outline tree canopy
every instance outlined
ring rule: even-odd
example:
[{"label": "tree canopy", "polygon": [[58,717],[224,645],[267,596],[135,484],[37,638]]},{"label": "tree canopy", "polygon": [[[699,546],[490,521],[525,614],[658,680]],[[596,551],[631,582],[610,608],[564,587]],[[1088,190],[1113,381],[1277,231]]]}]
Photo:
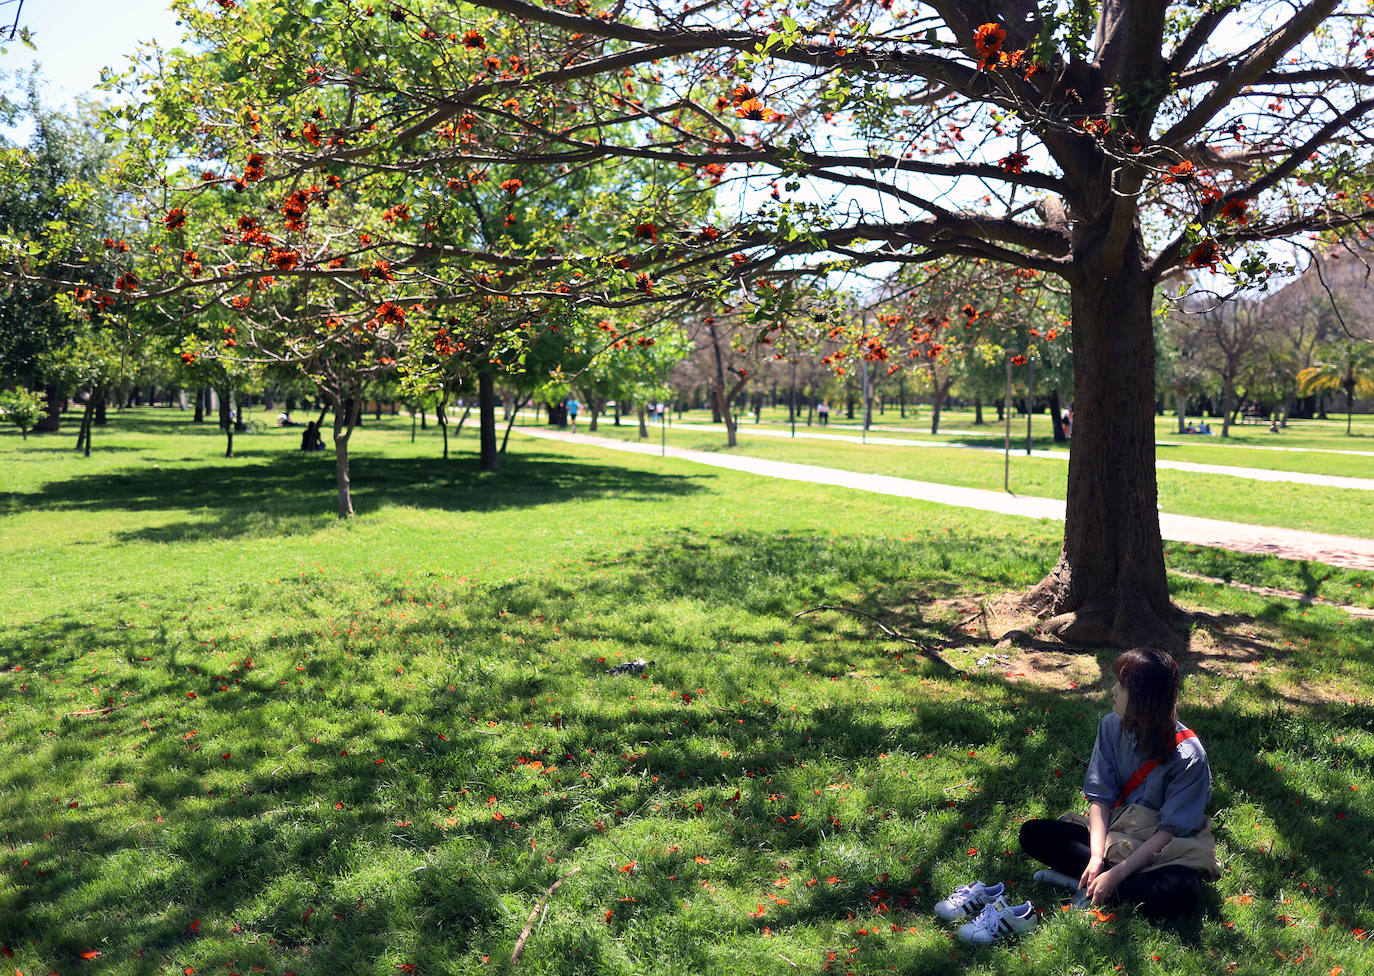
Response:
[{"label": "tree canopy", "polygon": [[[1273,270],[1264,241],[1358,229],[1374,215],[1367,116],[1374,107],[1374,43],[1363,2],[1252,0],[998,2],[712,2],[674,6],[631,0],[600,8],[590,0],[377,3],[215,2],[178,5],[191,34],[187,49],[130,78],[141,94],[124,114],[127,174],[152,238],[122,279],[124,297],[239,307],[285,300],[290,323],[337,321],[346,330],[444,329],[446,320],[503,338],[480,344],[495,367],[564,311],[678,301],[774,324],[838,270],[968,257],[1009,265],[1069,291],[1076,412],[1063,553],[1031,599],[1063,637],[1120,644],[1171,640],[1153,461],[1154,297],[1159,283],[1184,271],[1207,269],[1256,286]],[[183,158],[197,160],[194,180],[170,171]],[[197,211],[238,215],[196,223]]]}]

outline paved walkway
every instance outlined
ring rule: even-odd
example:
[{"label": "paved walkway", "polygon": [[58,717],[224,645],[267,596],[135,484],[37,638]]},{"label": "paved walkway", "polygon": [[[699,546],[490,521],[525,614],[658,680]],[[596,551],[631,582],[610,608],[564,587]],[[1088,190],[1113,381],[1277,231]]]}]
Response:
[{"label": "paved walkway", "polygon": [[[1374,478],[1336,476],[1181,461],[1156,460],[1156,468],[1229,476],[1269,482],[1284,482],[1360,490],[1374,491]],[[813,430],[804,433],[799,430],[796,438],[891,446],[934,447],[1003,453],[1004,447],[965,444],[937,441],[898,438],[870,433],[865,439],[863,435],[820,433]],[[748,425],[739,429],[745,435],[790,439],[790,431]],[[1068,461],[1068,451],[1033,450],[1031,457]],[[690,430],[708,432],[725,432],[725,426],[710,424],[690,424]],[[1026,456],[1023,445],[1019,450],[1013,437],[1012,454],[1021,457]]]},{"label": "paved walkway", "polygon": [[[648,455],[664,454],[678,459],[770,477],[835,486],[1017,516],[1064,520],[1064,501],[971,488],[938,484],[875,474],[865,474],[826,467],[762,459],[734,454],[721,454],[661,446],[652,442],[630,442],[539,428],[518,427],[521,432],[533,437]],[[1167,540],[1303,560],[1311,560],[1348,568],[1374,569],[1374,540],[1160,513],[1161,534]]]}]

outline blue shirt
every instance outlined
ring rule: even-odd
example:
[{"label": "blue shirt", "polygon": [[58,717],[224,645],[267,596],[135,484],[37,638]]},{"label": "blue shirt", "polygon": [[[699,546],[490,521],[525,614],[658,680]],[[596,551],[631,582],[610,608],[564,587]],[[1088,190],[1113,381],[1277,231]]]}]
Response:
[{"label": "blue shirt", "polygon": [[[1205,808],[1210,798],[1212,777],[1205,750],[1198,738],[1188,738],[1178,745],[1122,802],[1140,804],[1159,813],[1159,828],[1179,837],[1193,836],[1203,829],[1206,821]],[[1129,779],[1147,760],[1136,748],[1135,737],[1124,730],[1121,717],[1113,711],[1101,720],[1084,784],[1084,794],[1088,800],[1113,807]],[[1177,723],[1178,731],[1186,727]]]}]

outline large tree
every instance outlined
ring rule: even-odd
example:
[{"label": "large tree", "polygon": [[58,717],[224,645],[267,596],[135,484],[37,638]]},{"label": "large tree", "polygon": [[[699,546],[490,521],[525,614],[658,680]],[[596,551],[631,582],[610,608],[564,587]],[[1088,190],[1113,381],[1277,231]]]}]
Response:
[{"label": "large tree", "polygon": [[[1266,261],[1250,244],[1365,221],[1374,213],[1369,196],[1327,192],[1370,159],[1362,121],[1374,105],[1374,75],[1362,6],[1327,0],[1303,4],[1121,1],[1044,5],[1017,0],[915,4],[803,4],[784,11],[767,5],[711,3],[664,9],[652,4],[541,6],[517,0],[478,0],[478,5],[523,24],[522,51],[536,66],[525,76],[475,82],[413,99],[404,137],[412,141],[464,114],[524,136],[522,161],[552,167],[593,158],[650,158],[672,167],[771,170],[792,194],[764,202],[724,239],[723,248],[748,256],[732,273],[798,268],[807,253],[862,262],[917,262],[950,255],[988,258],[1062,278],[1071,292],[1076,420],[1068,479],[1066,531],[1059,562],[1030,597],[1067,639],[1123,644],[1172,639],[1156,503],[1152,300],[1159,282],[1185,267],[1230,271],[1243,282],[1264,273]],[[566,113],[533,118],[501,110],[502,101],[536,89],[568,107]],[[693,270],[687,260],[652,255],[659,278],[685,282]],[[625,78],[652,85],[627,96]]]},{"label": "large tree", "polygon": [[[1159,282],[1185,268],[1210,268],[1250,282],[1267,271],[1260,241],[1357,225],[1374,215],[1374,197],[1348,187],[1370,160],[1364,120],[1374,106],[1373,52],[1360,3],[1212,0],[1033,3],[1029,0],[764,4],[716,0],[673,7],[633,0],[600,10],[589,0],[381,3],[216,2],[204,8],[182,4],[196,53],[156,66],[141,140],[174,123],[204,134],[199,154],[220,157],[209,184],[233,187],[258,178],[302,188],[322,171],[414,216],[360,245],[334,207],[311,205],[314,231],[307,243],[278,215],[261,215],[267,254],[291,246],[301,261],[277,277],[341,278],[357,290],[359,269],[385,249],[395,292],[439,309],[463,301],[605,305],[682,300],[788,317],[777,282],[848,266],[971,256],[1059,278],[1070,293],[1076,413],[1061,558],[1028,598],[1066,639],[1123,644],[1174,640],[1156,505],[1152,300]],[[488,206],[563,182],[601,163],[625,177],[614,191],[550,213],[526,240],[456,232],[457,194],[480,183]],[[149,220],[167,220],[195,198],[148,196]],[[740,188],[733,211],[707,216],[703,192]]]}]

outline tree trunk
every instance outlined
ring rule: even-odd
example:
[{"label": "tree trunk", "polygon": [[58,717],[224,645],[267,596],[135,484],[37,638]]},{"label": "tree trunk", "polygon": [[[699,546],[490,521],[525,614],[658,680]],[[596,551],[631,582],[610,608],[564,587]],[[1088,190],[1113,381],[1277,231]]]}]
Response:
[{"label": "tree trunk", "polygon": [[529,401],[532,397],[532,395],[523,396],[518,402],[514,400],[515,395],[512,393],[512,402],[514,405],[507,422],[503,438],[499,450],[499,454],[504,455],[511,431],[518,417],[519,412]]},{"label": "tree trunk", "polygon": [[340,519],[352,518],[354,514],[351,498],[351,476],[349,462],[348,444],[353,429],[357,424],[362,404],[360,396],[347,398],[336,398],[333,437],[336,454],[336,478],[338,509],[337,514]]},{"label": "tree trunk", "polygon": [[[442,437],[442,459],[447,460],[449,456],[449,435],[446,408],[448,392],[445,388],[436,406],[436,420],[441,429]],[[376,418],[380,420],[380,407]]]},{"label": "tree trunk", "polygon": [[984,424],[983,407],[981,396],[977,396],[974,401],[975,411],[975,417],[973,422],[975,426],[980,426]]},{"label": "tree trunk", "polygon": [[49,386],[44,389],[46,410],[45,414],[32,429],[34,433],[57,432],[60,428],[61,415],[66,398],[65,393],[54,386]]},{"label": "tree trunk", "polygon": [[1346,393],[1347,403],[1347,436],[1352,436],[1353,407],[1354,400],[1353,391],[1347,389]]},{"label": "tree trunk", "polygon": [[84,456],[89,457],[91,452],[91,438],[95,409],[96,397],[100,390],[94,389],[90,391],[79,430],[76,450],[84,453]]},{"label": "tree trunk", "polygon": [[1175,393],[1177,421],[1177,434],[1186,434],[1186,399],[1184,395],[1180,393]]},{"label": "tree trunk", "polygon": [[233,457],[233,442],[234,426],[231,408],[231,390],[227,387],[217,388],[218,400],[218,414],[219,426],[226,434],[226,445],[225,458]]},{"label": "tree trunk", "polygon": [[588,403],[588,408],[590,413],[589,432],[595,433],[598,429],[598,419],[602,409],[604,408],[604,400],[597,397],[590,397]]},{"label": "tree trunk", "polygon": [[1178,646],[1180,637],[1169,625],[1171,611],[1158,516],[1154,440],[1154,361],[1151,304],[1154,284],[1143,267],[1144,248],[1137,225],[1126,241],[1106,242],[1105,218],[1075,227],[1074,251],[1083,276],[1072,284],[1075,421],[1069,459],[1064,540],[1057,565],[1026,597],[1027,606],[1054,617],[1043,625],[1068,642],[1125,647],[1144,645]]},{"label": "tree trunk", "polygon": [[645,405],[641,403],[637,408],[637,417],[639,430],[638,435],[640,439],[647,439],[649,435],[647,424],[647,413]]},{"label": "tree trunk", "polygon": [[737,421],[726,400],[725,395],[713,388],[710,392],[713,410],[723,421],[726,428],[727,438],[727,447],[733,448],[737,446]]},{"label": "tree trunk", "polygon": [[944,395],[948,388],[948,383],[943,388],[937,379],[932,379],[933,403],[933,407],[931,419],[931,435],[937,435]]},{"label": "tree trunk", "polygon": [[471,404],[466,404],[464,410],[454,430],[454,436],[456,437],[460,436],[464,424],[471,412]]},{"label": "tree trunk", "polygon": [[497,447],[495,419],[496,401],[493,376],[490,370],[483,370],[478,374],[479,382],[479,412],[480,470],[494,472],[499,470],[500,465]]},{"label": "tree trunk", "polygon": [[1065,443],[1068,439],[1064,431],[1061,413],[1061,398],[1058,388],[1050,390],[1049,401],[1049,408],[1051,416],[1053,441],[1057,444]]},{"label": "tree trunk", "polygon": [[1229,430],[1231,425],[1234,401],[1234,380],[1229,374],[1223,378],[1224,387],[1223,392],[1222,427],[1221,437],[1225,438],[1229,437]]}]

